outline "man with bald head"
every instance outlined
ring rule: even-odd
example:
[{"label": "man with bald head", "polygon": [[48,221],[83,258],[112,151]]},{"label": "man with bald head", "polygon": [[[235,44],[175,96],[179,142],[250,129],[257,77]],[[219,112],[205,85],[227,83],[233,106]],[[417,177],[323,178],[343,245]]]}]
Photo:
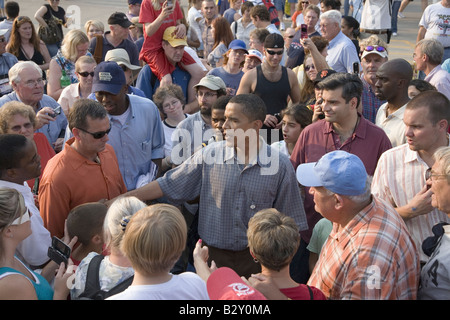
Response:
[{"label": "man with bald head", "polygon": [[380,100],[387,100],[378,110],[376,118],[376,125],[381,126],[389,138],[393,147],[400,145],[406,142],[405,129],[405,125],[403,121],[403,117],[406,106],[409,101],[408,92],[408,87],[413,75],[413,71],[411,65],[405,59],[393,59],[382,64],[376,73],[375,94]]}]

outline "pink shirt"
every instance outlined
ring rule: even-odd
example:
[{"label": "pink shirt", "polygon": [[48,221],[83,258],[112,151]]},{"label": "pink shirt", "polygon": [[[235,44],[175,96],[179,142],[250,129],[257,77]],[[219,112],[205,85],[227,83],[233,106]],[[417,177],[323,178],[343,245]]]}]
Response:
[{"label": "pink shirt", "polygon": [[[361,116],[359,123],[353,135],[341,145],[339,136],[334,130],[331,123],[324,120],[320,120],[306,127],[301,133],[290,158],[295,170],[299,164],[305,163],[316,162],[326,153],[336,150],[343,150],[356,155],[361,159],[365,166],[367,173],[372,176],[374,174],[377,163],[382,153],[392,147],[390,140],[382,129]],[[302,232],[302,238],[308,243],[311,236],[313,227],[322,216],[314,210],[314,203],[312,195],[310,195],[307,188],[305,188],[305,199],[304,204],[309,226],[307,231]]]}]

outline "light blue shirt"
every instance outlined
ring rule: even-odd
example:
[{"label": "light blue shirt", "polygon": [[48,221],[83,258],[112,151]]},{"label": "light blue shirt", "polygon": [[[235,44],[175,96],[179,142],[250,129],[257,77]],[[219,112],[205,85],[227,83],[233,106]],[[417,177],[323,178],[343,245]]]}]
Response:
[{"label": "light blue shirt", "polygon": [[331,68],[337,72],[344,72],[353,73],[353,63],[357,61],[359,65],[359,58],[355,46],[351,40],[340,31],[336,37],[329,42],[328,53],[326,60],[328,64]]},{"label": "light blue shirt", "polygon": [[[54,144],[59,137],[64,137],[64,133],[68,123],[67,119],[63,111],[57,117],[56,115],[55,121],[51,121],[34,132],[40,132],[44,134],[47,138],[51,146]],[[45,107],[49,107],[55,109],[60,106],[53,98],[45,94],[44,94],[37,107],[36,114],[40,110]],[[0,98],[0,107],[3,106],[6,102],[13,101],[21,101],[16,92],[12,92]]]},{"label": "light blue shirt", "polygon": [[124,126],[112,116],[109,116],[111,124],[111,129],[108,143],[113,147],[117,157],[121,173],[128,190],[132,190],[136,188],[136,184],[139,176],[148,174],[152,166],[152,160],[157,159],[164,158],[164,133],[159,112],[156,106],[151,100],[134,95],[128,95],[130,112]]}]

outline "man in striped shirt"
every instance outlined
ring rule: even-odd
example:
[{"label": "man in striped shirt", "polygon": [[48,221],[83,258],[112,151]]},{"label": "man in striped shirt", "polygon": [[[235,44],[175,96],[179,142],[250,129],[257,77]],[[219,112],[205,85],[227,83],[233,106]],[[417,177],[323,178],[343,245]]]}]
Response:
[{"label": "man in striped shirt", "polygon": [[419,250],[421,262],[425,262],[429,259],[422,251],[422,242],[428,237],[433,235],[431,227],[440,222],[450,222],[448,215],[431,206],[431,198],[432,192],[426,187],[425,173],[434,163],[433,153],[440,147],[449,145],[449,136],[447,132],[450,119],[450,104],[448,99],[441,93],[434,91],[429,91],[420,94],[412,99],[406,107],[403,120],[406,126],[406,137],[407,143],[387,151],[381,155],[373,177],[372,188],[373,194],[389,202],[396,210],[404,220]]},{"label": "man in striped shirt", "polygon": [[356,156],[345,151],[338,150],[325,154],[318,162],[301,164],[297,170],[297,178],[301,185],[310,187],[310,192],[314,197],[316,210],[333,223],[333,228],[322,250],[318,261],[307,284],[316,287],[330,299],[393,299],[397,300],[416,299],[420,273],[418,253],[413,241],[402,219],[388,203],[371,195],[371,180],[362,161]]}]

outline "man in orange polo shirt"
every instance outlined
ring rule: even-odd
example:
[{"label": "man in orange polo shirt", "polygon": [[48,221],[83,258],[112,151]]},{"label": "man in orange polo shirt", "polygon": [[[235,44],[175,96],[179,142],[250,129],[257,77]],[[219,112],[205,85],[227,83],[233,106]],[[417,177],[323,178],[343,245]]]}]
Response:
[{"label": "man in orange polo shirt", "polygon": [[66,142],[64,149],[49,161],[44,171],[39,189],[39,198],[40,212],[45,226],[50,232],[52,236],[63,237],[64,233],[64,223],[71,209],[81,204],[98,201],[104,199],[112,199],[127,191],[119,169],[118,162],[113,148],[107,144],[108,136],[111,128],[106,109],[96,101],[85,99],[80,99],[75,102],[69,116],[69,126],[74,136]]}]

